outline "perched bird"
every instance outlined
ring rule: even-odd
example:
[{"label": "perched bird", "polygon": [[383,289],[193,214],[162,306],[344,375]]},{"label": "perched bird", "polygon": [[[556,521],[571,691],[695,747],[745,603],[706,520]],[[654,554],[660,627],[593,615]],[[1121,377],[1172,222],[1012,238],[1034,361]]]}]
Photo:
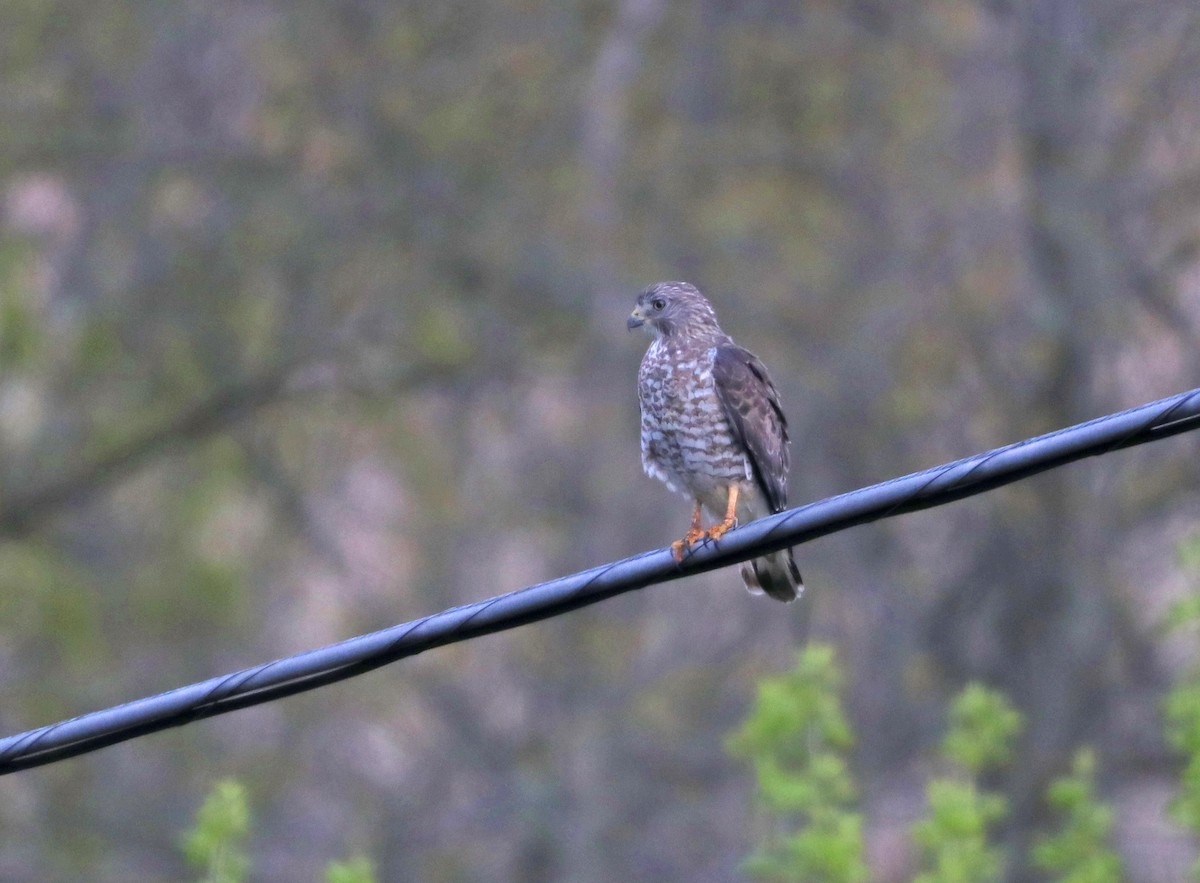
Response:
[{"label": "perched bird", "polygon": [[[695,501],[691,527],[685,536],[671,545],[678,561],[686,549],[704,539],[718,539],[734,525],[785,509],[789,460],[787,424],[776,391],[761,360],[732,341],[719,325],[714,309],[696,287],[682,282],[659,282],[640,293],[626,327],[644,327],[653,337],[639,369],[638,390],[641,409],[641,453],[645,472]],[[802,579],[789,548],[743,563],[740,573],[748,589],[784,602],[794,601],[803,590]],[[704,506],[722,520],[705,530],[701,525]]]}]

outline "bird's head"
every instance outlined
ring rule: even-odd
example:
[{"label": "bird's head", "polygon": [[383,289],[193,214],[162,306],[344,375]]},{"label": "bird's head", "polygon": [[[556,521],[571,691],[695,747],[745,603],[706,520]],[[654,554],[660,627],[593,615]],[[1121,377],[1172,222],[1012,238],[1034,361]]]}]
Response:
[{"label": "bird's head", "polygon": [[693,285],[682,282],[661,282],[649,287],[638,296],[635,307],[627,321],[627,328],[631,330],[640,326],[654,337],[670,337],[679,333],[694,335],[712,334],[717,336],[722,333],[712,306]]}]

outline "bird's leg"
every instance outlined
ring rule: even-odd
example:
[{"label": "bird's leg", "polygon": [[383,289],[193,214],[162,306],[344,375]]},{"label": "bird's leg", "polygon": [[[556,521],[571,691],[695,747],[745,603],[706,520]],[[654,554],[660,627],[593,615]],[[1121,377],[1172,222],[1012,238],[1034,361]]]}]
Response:
[{"label": "bird's leg", "polygon": [[691,526],[684,538],[673,542],[671,548],[676,561],[682,561],[684,550],[698,542],[706,536],[701,527],[702,505],[697,499],[693,512]]},{"label": "bird's leg", "polygon": [[704,536],[713,540],[718,540],[729,530],[737,524],[736,510],[739,491],[738,484],[731,484],[728,489],[728,500],[724,520],[708,529]]}]

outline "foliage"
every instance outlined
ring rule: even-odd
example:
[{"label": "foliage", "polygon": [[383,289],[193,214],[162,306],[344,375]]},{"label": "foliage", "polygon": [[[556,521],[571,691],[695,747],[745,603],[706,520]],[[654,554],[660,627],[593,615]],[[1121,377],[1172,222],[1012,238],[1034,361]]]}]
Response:
[{"label": "foliage", "polygon": [[[1196,589],[1187,593],[1171,605],[1164,620],[1164,626],[1167,631],[1194,630],[1200,625],[1200,584]],[[1191,575],[1194,580],[1200,581],[1200,531],[1186,538],[1179,543],[1176,552],[1181,570],[1186,574]]]},{"label": "foliage", "polygon": [[375,883],[376,879],[373,863],[367,858],[362,856],[358,856],[341,862],[331,862],[326,870],[326,883]]},{"label": "foliage", "polygon": [[[1185,764],[1178,793],[1171,802],[1169,811],[1172,819],[1193,832],[1200,833],[1200,676],[1194,674],[1189,678],[1175,685],[1169,693],[1165,705],[1165,731],[1168,742],[1183,755]],[[1200,860],[1193,868],[1193,876],[1200,881]]]},{"label": "foliage", "polygon": [[915,883],[981,883],[1000,879],[1003,868],[1003,859],[999,849],[987,842],[990,828],[1005,817],[1007,809],[1005,800],[1000,796],[980,791],[974,782],[949,779],[934,779],[927,785],[928,816],[913,827],[913,839],[922,851],[922,864],[926,869],[914,878]]},{"label": "foliage", "polygon": [[1038,868],[1054,875],[1054,883],[1119,883],[1123,878],[1122,861],[1108,844],[1113,822],[1113,813],[1110,807],[1100,802],[1095,792],[1095,753],[1085,747],[1076,753],[1070,773],[1052,782],[1047,793],[1047,800],[1061,817],[1061,823],[1057,833],[1039,839],[1032,851],[1033,864]]},{"label": "foliage", "polygon": [[949,726],[942,745],[943,755],[974,775],[1003,766],[1010,761],[1015,739],[1022,729],[1021,717],[1004,694],[978,683],[971,683],[963,690],[951,706]]},{"label": "foliage", "polygon": [[[747,872],[772,881],[847,880],[863,874],[861,818],[854,810],[855,794],[844,756],[854,738],[840,706],[841,677],[832,648],[818,643],[800,654],[792,672],[760,682],[756,704],[743,727],[727,741],[731,752],[754,763],[760,802],[785,831],[774,835],[746,861]],[[958,769],[954,775],[932,780],[927,785],[928,814],[911,831],[923,865],[913,883],[984,883],[1001,880],[1006,866],[1003,851],[988,839],[1009,811],[1004,797],[980,788],[979,777],[1009,765],[1024,721],[1003,693],[972,682],[953,701],[941,750],[944,761]],[[1118,883],[1122,878],[1122,861],[1108,844],[1114,813],[1095,793],[1095,754],[1083,748],[1074,757],[1071,772],[1050,784],[1045,798],[1061,819],[1056,832],[1039,837],[1030,855],[1032,866],[1053,875],[1054,883]],[[1179,704],[1180,741],[1200,751],[1200,705]]]},{"label": "foliage", "polygon": [[[1184,765],[1179,790],[1170,805],[1169,812],[1173,820],[1194,833],[1200,834],[1200,663],[1194,663],[1191,671],[1171,687],[1164,704],[1165,735],[1169,744],[1184,757]],[[1172,607],[1167,616],[1167,627],[1175,630],[1194,629],[1200,622],[1200,591],[1193,591]],[[1200,533],[1181,544],[1179,551],[1181,566],[1193,576],[1200,574]],[[1200,859],[1192,868],[1193,879],[1200,880]]]},{"label": "foliage", "polygon": [[727,741],[731,753],[752,763],[760,801],[773,817],[779,818],[786,830],[774,831],[746,862],[746,872],[761,879],[812,883],[866,880],[861,815],[853,810],[856,793],[848,768],[848,753],[854,741],[839,696],[841,681],[832,646],[813,643],[798,654],[796,665],[790,672],[760,681],[756,703],[742,728]]},{"label": "foliage", "polygon": [[1003,853],[987,840],[990,830],[1007,816],[1007,803],[1001,796],[980,789],[976,780],[980,774],[1008,763],[1012,755],[1014,741],[1022,726],[1022,718],[1003,694],[979,684],[969,684],[952,704],[948,731],[941,746],[944,758],[961,768],[955,777],[933,779],[927,785],[928,815],[913,827],[913,838],[920,848],[922,869],[914,883],[984,883],[1000,879],[1004,868]]},{"label": "foliage", "polygon": [[[189,862],[204,871],[201,883],[240,883],[247,878],[251,862],[244,846],[250,832],[251,817],[246,788],[236,779],[224,779],[215,784],[198,811],[193,828],[183,836],[183,850]],[[325,871],[325,883],[376,883],[374,865],[366,856],[357,856],[347,860],[330,862]]]},{"label": "foliage", "polygon": [[189,862],[203,870],[202,883],[239,883],[245,879],[249,866],[249,860],[245,850],[245,842],[249,834],[250,814],[245,786],[233,779],[224,779],[215,784],[198,811],[194,827],[185,835],[183,843],[184,852]]}]

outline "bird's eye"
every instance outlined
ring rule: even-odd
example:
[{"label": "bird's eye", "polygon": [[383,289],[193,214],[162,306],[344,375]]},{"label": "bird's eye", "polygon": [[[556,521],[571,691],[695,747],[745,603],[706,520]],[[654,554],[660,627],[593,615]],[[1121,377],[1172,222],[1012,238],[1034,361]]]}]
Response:
[{"label": "bird's eye", "polygon": [[665,300],[661,298],[655,298],[652,302],[652,306],[655,310],[660,311],[664,309],[666,305]]}]

